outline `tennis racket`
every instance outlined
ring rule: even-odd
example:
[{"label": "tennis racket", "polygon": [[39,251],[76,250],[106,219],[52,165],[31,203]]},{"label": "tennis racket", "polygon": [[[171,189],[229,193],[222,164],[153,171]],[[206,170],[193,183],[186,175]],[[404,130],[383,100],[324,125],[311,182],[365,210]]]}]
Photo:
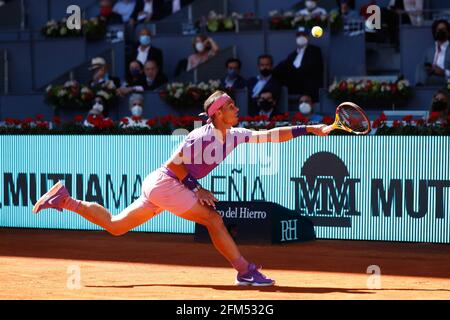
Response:
[{"label": "tennis racket", "polygon": [[364,135],[368,134],[371,130],[371,125],[369,119],[363,110],[359,106],[354,103],[350,102],[343,102],[338,106],[336,110],[335,121],[331,126],[335,129],[340,129],[358,135]]}]

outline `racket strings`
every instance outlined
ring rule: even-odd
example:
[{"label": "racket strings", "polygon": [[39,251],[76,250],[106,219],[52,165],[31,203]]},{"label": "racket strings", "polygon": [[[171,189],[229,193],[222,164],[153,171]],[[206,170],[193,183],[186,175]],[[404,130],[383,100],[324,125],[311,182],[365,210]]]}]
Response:
[{"label": "racket strings", "polygon": [[338,116],[339,114],[339,119],[342,124],[355,132],[364,132],[368,130],[369,124],[366,117],[360,111],[353,107],[349,106],[343,106],[339,111]]}]

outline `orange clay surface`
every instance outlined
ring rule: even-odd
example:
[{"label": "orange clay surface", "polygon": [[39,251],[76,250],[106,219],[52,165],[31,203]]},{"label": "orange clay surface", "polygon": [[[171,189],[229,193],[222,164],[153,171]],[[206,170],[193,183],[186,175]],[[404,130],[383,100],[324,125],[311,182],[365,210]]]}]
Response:
[{"label": "orange clay surface", "polygon": [[[431,299],[450,299],[450,245],[353,241],[320,240],[312,242],[269,246],[243,245],[239,247],[245,257],[264,266],[263,272],[277,281],[276,286],[261,288],[237,287],[233,285],[235,272],[215,250],[211,244],[194,242],[193,235],[137,233],[129,233],[120,237],[114,237],[105,232],[17,229],[0,228],[0,299],[222,299]],[[381,268],[380,289],[370,288],[377,284],[366,271],[369,265],[377,265]],[[80,289],[67,289],[73,283],[75,270],[80,270]]]}]

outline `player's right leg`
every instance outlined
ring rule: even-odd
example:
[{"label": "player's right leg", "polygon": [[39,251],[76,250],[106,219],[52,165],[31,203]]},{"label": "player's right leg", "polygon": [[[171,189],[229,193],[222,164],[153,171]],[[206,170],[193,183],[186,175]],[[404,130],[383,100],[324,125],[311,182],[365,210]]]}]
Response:
[{"label": "player's right leg", "polygon": [[65,209],[75,212],[91,222],[100,226],[110,233],[117,236],[121,235],[152,218],[156,214],[161,211],[155,206],[151,207],[145,205],[141,198],[137,200],[130,205],[118,215],[113,215],[106,209],[102,206],[96,203],[82,201],[71,198],[66,188],[59,182],[38,200],[33,208],[33,212],[36,213],[43,209],[52,208],[61,211]]}]

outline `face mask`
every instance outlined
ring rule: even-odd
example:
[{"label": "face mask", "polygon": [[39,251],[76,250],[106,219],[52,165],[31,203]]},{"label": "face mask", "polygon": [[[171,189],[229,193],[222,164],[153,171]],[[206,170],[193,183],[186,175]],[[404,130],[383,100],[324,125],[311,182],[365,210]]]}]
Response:
[{"label": "face mask", "polygon": [[312,109],[311,105],[309,103],[303,102],[301,103],[300,103],[299,107],[299,111],[303,114],[307,114],[311,113]]},{"label": "face mask", "polygon": [[138,77],[141,73],[139,69],[132,69],[131,68],[130,73],[133,77]]},{"label": "face mask", "polygon": [[439,41],[443,42],[447,40],[448,40],[448,33],[444,30],[441,30],[437,31],[436,35],[436,39]]},{"label": "face mask", "polygon": [[432,111],[441,111],[446,109],[447,107],[447,102],[439,100],[437,100],[433,102],[432,107]]},{"label": "face mask", "polygon": [[93,105],[92,109],[98,112],[98,113],[102,113],[104,109],[103,105],[98,102],[97,102]]},{"label": "face mask", "polygon": [[268,69],[261,69],[260,72],[263,77],[267,77],[271,75],[272,74],[272,70]]},{"label": "face mask", "polygon": [[258,105],[260,108],[261,109],[265,111],[268,111],[273,108],[273,103],[267,100],[264,99],[259,101]]},{"label": "face mask", "polygon": [[205,50],[205,45],[201,42],[197,42],[195,45],[196,50],[201,53],[202,52]]},{"label": "face mask", "polygon": [[305,6],[307,9],[311,11],[316,8],[316,2],[314,1],[305,1]]},{"label": "face mask", "polygon": [[142,114],[143,109],[142,106],[138,105],[134,105],[131,109],[131,112],[133,116],[135,116],[140,117]]},{"label": "face mask", "polygon": [[151,41],[151,37],[148,35],[141,35],[139,39],[140,40],[140,44],[144,46],[146,46],[150,45]]},{"label": "face mask", "polygon": [[300,36],[296,38],[296,42],[298,47],[302,48],[306,46],[308,44],[308,40],[307,38],[303,36]]},{"label": "face mask", "polygon": [[233,69],[228,69],[227,73],[229,78],[232,78],[233,79],[237,77],[237,70]]},{"label": "face mask", "polygon": [[108,17],[111,13],[112,11],[112,7],[108,6],[104,6],[100,8],[100,15],[104,17]]}]

